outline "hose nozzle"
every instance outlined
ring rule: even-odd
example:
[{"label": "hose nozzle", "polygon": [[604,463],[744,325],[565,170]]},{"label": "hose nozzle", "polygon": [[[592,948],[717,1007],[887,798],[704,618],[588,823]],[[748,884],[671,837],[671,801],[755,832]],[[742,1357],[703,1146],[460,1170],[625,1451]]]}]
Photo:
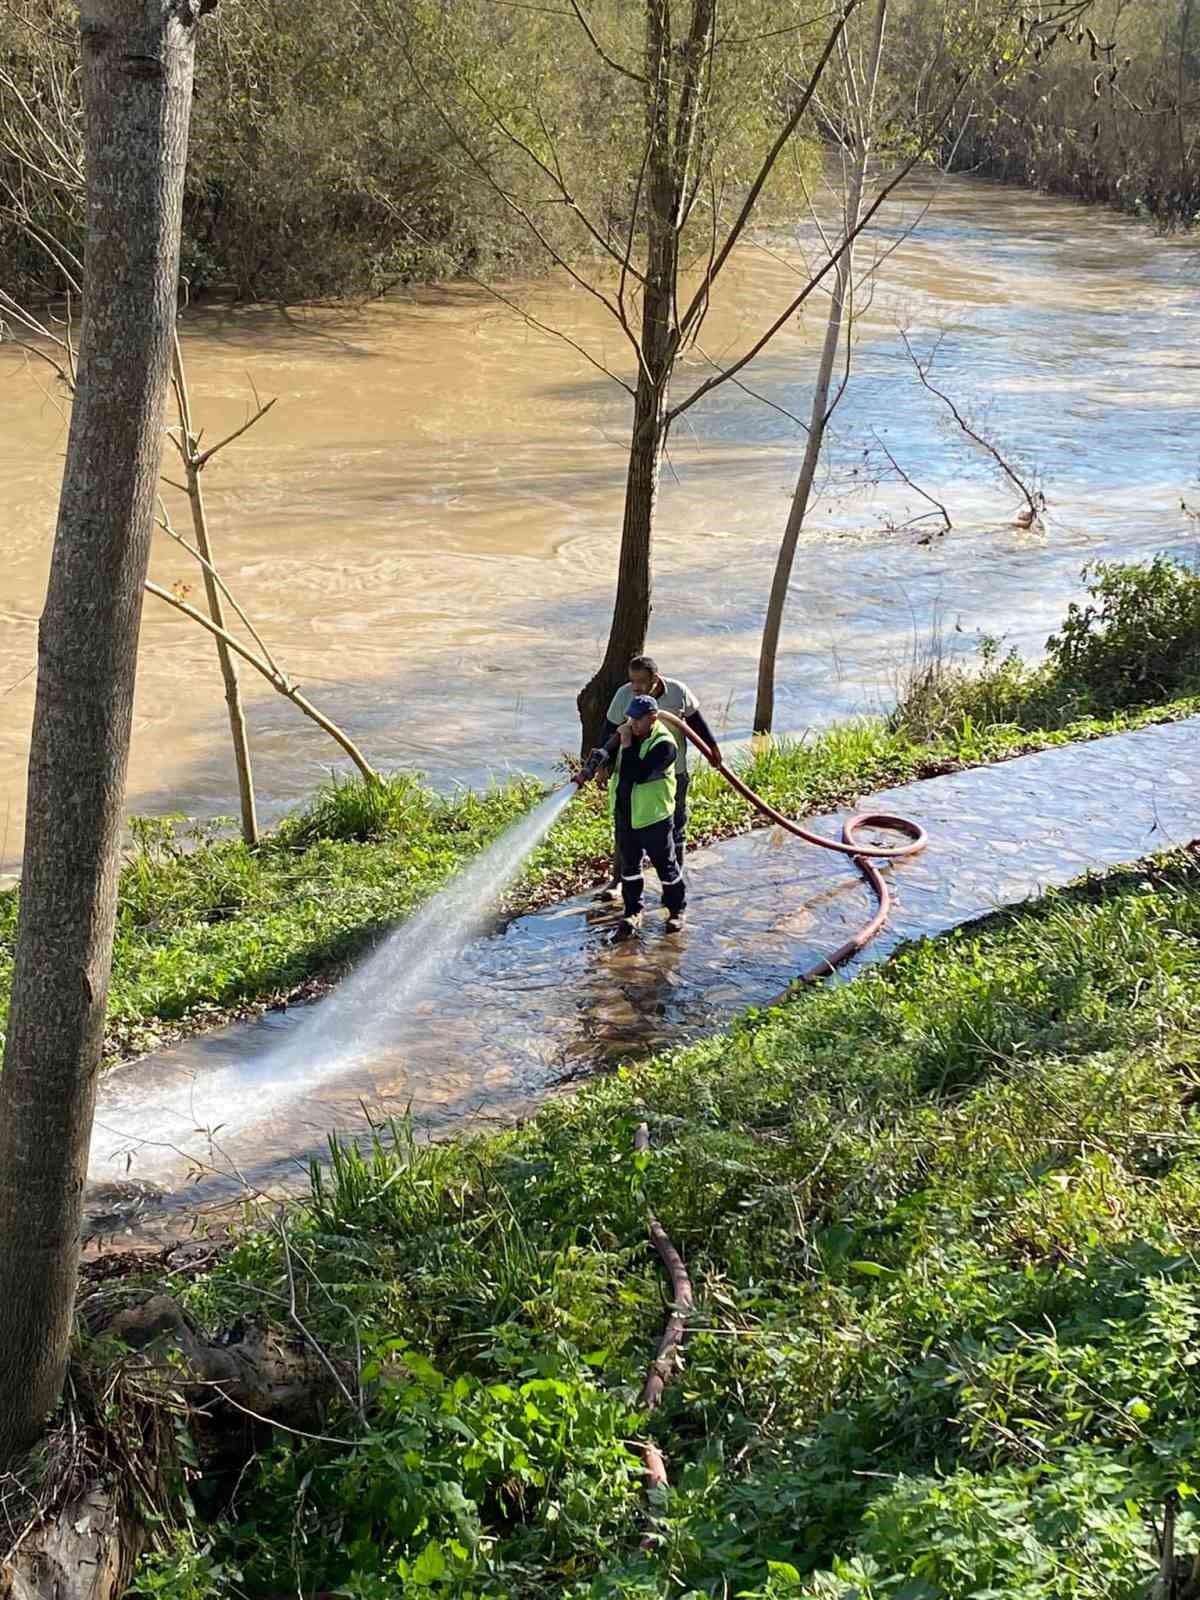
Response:
[{"label": "hose nozzle", "polygon": [[592,779],[608,759],[608,751],[603,748],[594,748],[589,754],[575,777],[575,781],[580,788]]}]

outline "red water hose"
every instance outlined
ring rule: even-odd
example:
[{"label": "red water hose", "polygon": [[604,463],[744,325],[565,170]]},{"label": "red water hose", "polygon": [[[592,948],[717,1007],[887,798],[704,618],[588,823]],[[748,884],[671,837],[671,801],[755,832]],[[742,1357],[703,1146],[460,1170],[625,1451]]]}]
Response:
[{"label": "red water hose", "polygon": [[[924,828],[909,819],[884,813],[862,813],[844,821],[841,842],[812,832],[779,812],[748,787],[722,760],[714,760],[711,746],[683,721],[660,709],[658,718],[683,734],[731,786],[772,822],[810,844],[850,856],[874,892],[878,906],[875,913],[850,939],[799,975],[799,981],[812,982],[829,975],[859,952],[883,928],[892,904],[890,890],[874,861],[900,859],[918,853],[928,841]],[[657,1408],[667,1382],[680,1363],[689,1318],[694,1309],[694,1292],[684,1261],[653,1212],[648,1217],[649,1239],[671,1280],[671,1307],[656,1356],[643,1389],[642,1402],[648,1412]],[[647,1486],[651,1490],[668,1487],[665,1459],[652,1440],[642,1447]],[[859,828],[882,828],[907,835],[908,843],[894,846],[868,845],[857,837]],[[648,1127],[642,1123],[635,1134],[635,1152],[647,1152],[650,1147]],[[641,1543],[646,1550],[654,1541],[649,1533]]]},{"label": "red water hose", "polygon": [[[815,846],[850,856],[877,897],[877,913],[840,947],[800,974],[800,981],[810,982],[825,976],[860,952],[884,926],[892,904],[889,887],[876,866],[875,860],[895,860],[914,855],[925,847],[928,835],[920,825],[906,818],[884,813],[862,813],[845,820],[840,841],[810,831],[772,807],[721,760],[714,760],[710,745],[682,720],[660,709],[657,718],[683,734],[735,790],[768,819],[795,836]],[[858,838],[858,830],[869,827],[885,829],[907,835],[908,843],[892,846],[870,845]]]}]

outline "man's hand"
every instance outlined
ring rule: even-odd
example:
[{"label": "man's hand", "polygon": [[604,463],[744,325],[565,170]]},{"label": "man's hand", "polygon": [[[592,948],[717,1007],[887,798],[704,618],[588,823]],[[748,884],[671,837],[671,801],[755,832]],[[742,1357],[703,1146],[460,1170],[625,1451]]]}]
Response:
[{"label": "man's hand", "polygon": [[709,746],[708,754],[706,758],[715,769],[723,763],[723,758],[719,748],[715,743]]},{"label": "man's hand", "polygon": [[631,722],[627,720],[620,727],[618,731],[618,735],[621,747],[627,749],[631,747],[633,739],[633,731]]}]

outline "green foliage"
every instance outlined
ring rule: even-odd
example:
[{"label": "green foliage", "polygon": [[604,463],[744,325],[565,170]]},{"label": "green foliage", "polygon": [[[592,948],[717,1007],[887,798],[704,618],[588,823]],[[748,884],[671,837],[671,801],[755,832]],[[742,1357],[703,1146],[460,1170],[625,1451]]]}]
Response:
[{"label": "green foliage", "polygon": [[277,1575],[278,1556],[294,1535],[297,1508],[311,1556],[299,1567],[351,1596],[374,1600],[396,1593],[467,1592],[489,1565],[501,1529],[514,1565],[530,1556],[552,1567],[601,1559],[608,1539],[633,1532],[640,1493],[640,1464],[623,1440],[637,1425],[623,1400],[606,1392],[587,1365],[563,1345],[527,1355],[536,1368],[486,1383],[463,1372],[451,1380],[400,1335],[369,1340],[363,1379],[370,1386],[370,1431],[339,1454],[320,1446],[298,1450],[283,1445],[258,1465],[254,1514],[238,1531],[250,1586],[268,1586]]},{"label": "green foliage", "polygon": [[[500,193],[511,195],[554,250],[578,259],[607,241],[622,251],[631,212],[647,198],[638,180],[644,117],[636,79],[605,64],[569,7],[419,0],[330,0],[321,6],[283,10],[271,0],[242,0],[210,17],[198,57],[182,265],[192,294],[215,289],[249,301],[375,294],[396,283],[547,268],[550,255]],[[1060,2],[1039,8],[1046,51],[1034,53],[1019,20],[1033,11],[1013,0],[896,0],[885,67],[895,111],[877,131],[878,147],[899,154],[917,148],[949,108],[961,73],[983,82],[986,93],[960,96],[961,118],[948,119],[944,149],[964,166],[1116,204],[1172,223],[1192,221],[1200,207],[1195,167],[1197,23],[1187,0],[1092,0],[1087,17],[1059,30],[1053,19],[1074,9]],[[700,250],[715,222],[727,221],[825,39],[823,8],[799,0],[725,0],[705,86],[706,105],[689,162],[703,180],[703,201],[692,210]],[[72,153],[78,141],[75,20],[70,0],[16,0],[0,13],[0,98],[15,111],[18,92],[59,149]],[[77,196],[40,162],[22,174],[0,153],[0,169],[42,228],[80,255],[83,218]],[[595,0],[584,9],[601,50],[633,74],[644,64],[645,9],[616,0]],[[0,277],[17,297],[62,289],[45,253],[6,216],[0,218]],[[796,159],[781,163],[765,198],[769,210],[787,205],[819,133],[837,136],[837,95],[830,93],[823,123],[806,122]],[[680,58],[690,7],[675,8],[675,54]],[[571,205],[547,178],[561,168]]]},{"label": "green foliage", "polygon": [[1200,570],[1162,556],[1141,565],[1099,564],[1085,572],[1090,603],[1070,606],[1061,630],[1047,642],[1048,657],[1059,679],[1086,691],[1094,703],[1110,707],[1144,703],[1149,700],[1194,691],[1200,682]]},{"label": "green foliage", "polygon": [[[899,85],[914,81],[924,64],[933,62],[922,97],[944,105],[955,68],[973,62],[983,33],[992,70],[979,95],[963,99],[946,132],[942,153],[962,170],[985,173],[1091,201],[1109,203],[1168,227],[1191,226],[1200,214],[1200,172],[1195,159],[1198,118],[1197,80],[1200,75],[1200,18],[1190,0],[1093,0],[1085,7],[1068,4],[996,6],[983,0],[957,0],[950,6],[934,0],[899,0],[892,23],[901,43],[889,58],[889,71]],[[986,35],[998,16],[1009,22],[993,41]],[[952,47],[940,58],[933,53],[944,31]]]},{"label": "green foliage", "polygon": [[[182,269],[192,293],[220,290],[245,300],[293,300],[374,294],[402,281],[431,281],[460,273],[547,270],[554,254],[582,260],[606,240],[622,255],[632,214],[635,248],[642,233],[648,187],[639,180],[645,119],[638,73],[645,58],[646,8],[604,0],[585,9],[598,44],[631,74],[605,64],[581,22],[568,7],[503,6],[472,0],[451,6],[420,0],[330,0],[322,6],[284,11],[271,0],[242,0],[210,17],[199,53],[185,206]],[[806,0],[727,0],[702,81],[703,113],[687,162],[703,180],[704,200],[694,211],[703,249],[715,224],[731,215],[786,112],[790,73],[802,71],[822,12]],[[74,152],[79,138],[73,7],[65,0],[21,1],[0,19],[0,102],[26,97],[60,147]],[[0,170],[27,199],[35,220],[78,255],[82,245],[82,197],[36,168],[18,175],[13,156],[0,149]],[[62,291],[48,257],[5,217],[0,219],[0,275],[17,295]],[[781,196],[799,168],[786,162],[772,191]],[[675,52],[683,48],[687,16],[676,17]],[[560,170],[571,198],[568,205],[549,179]],[[52,80],[67,84],[65,100],[50,95]]]},{"label": "green foliage", "polygon": [[344,780],[333,777],[301,813],[286,820],[278,831],[279,845],[302,850],[322,840],[365,843],[403,835],[407,830],[416,833],[428,831],[438,807],[436,797],[409,774],[396,774],[371,784],[359,778]]},{"label": "green foliage", "polygon": [[209,1545],[196,1542],[184,1531],[163,1542],[163,1548],[151,1552],[140,1563],[132,1582],[124,1593],[139,1600],[219,1600],[230,1593],[230,1585],[242,1583],[242,1574],[235,1569],[229,1569],[214,1559]]},{"label": "green foliage", "polygon": [[[282,1248],[278,1233],[251,1238],[186,1292],[193,1317],[214,1330],[296,1285],[305,1326],[360,1370],[365,1406],[330,1411],[327,1442],[281,1437],[240,1479],[236,1519],[207,1530],[211,1558],[244,1575],[229,1591],[253,1596],[323,1587],[372,1600],[398,1593],[513,1597],[809,1596],[843,1600],[1135,1600],[1155,1566],[1150,1520],[1171,1490],[1181,1495],[1180,1550],[1197,1549],[1194,1466],[1200,1455],[1200,1266],[1194,1250],[1199,1188],[1200,861],[1180,853],[904,952],[856,981],[744,1019],[727,1034],[588,1086],[514,1133],[429,1148],[398,1126],[364,1152],[339,1147]],[[643,1240],[648,1202],[685,1253],[699,1299],[685,1370],[651,1423],[630,1412],[664,1317],[662,1276]],[[655,1544],[641,1549],[647,1511],[630,1442],[649,1427],[671,1460],[673,1490],[653,1508]],[[631,1133],[642,1118],[653,1128],[652,1155],[635,1161]]]},{"label": "green foliage", "polygon": [[971,672],[938,652],[911,674],[889,728],[917,740],[940,740],[963,761],[975,761],[995,730],[1059,730],[1094,719],[1166,701],[1194,698],[1200,691],[1200,572],[1190,565],[1161,556],[1142,564],[1099,564],[1083,571],[1088,603],[1071,603],[1059,631],[1048,640],[1045,661],[1032,666],[1013,651],[1001,657],[996,640],[984,640],[979,671]]}]

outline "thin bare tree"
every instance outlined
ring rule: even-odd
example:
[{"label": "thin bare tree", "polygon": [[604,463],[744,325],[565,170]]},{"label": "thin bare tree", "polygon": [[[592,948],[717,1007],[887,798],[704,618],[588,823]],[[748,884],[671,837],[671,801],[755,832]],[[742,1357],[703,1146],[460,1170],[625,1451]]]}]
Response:
[{"label": "thin bare tree", "polygon": [[[777,659],[784,614],[799,538],[812,501],[817,472],[831,419],[846,392],[851,364],[856,242],[881,203],[914,168],[914,154],[923,162],[939,152],[943,168],[953,164],[956,149],[943,143],[959,106],[973,94],[986,99],[1044,53],[1086,11],[1089,0],[1052,0],[1035,7],[1009,0],[978,16],[960,38],[946,10],[942,28],[934,30],[920,73],[919,113],[900,113],[897,102],[914,94],[901,63],[911,68],[912,40],[906,37],[885,52],[889,0],[874,0],[861,45],[852,26],[844,29],[838,40],[838,71],[827,75],[837,99],[831,105],[819,100],[826,124],[833,132],[842,155],[841,236],[828,240],[813,209],[828,261],[834,264],[830,302],[814,383],[803,458],[776,562],[761,642],[754,719],[755,732],[771,732],[774,720]],[[879,129],[892,138],[901,126],[905,131],[871,197],[867,196],[869,171],[881,161]],[[998,463],[1028,495],[1028,514],[1019,519],[1027,527],[1037,517],[1037,507],[1007,463],[994,451]],[[949,87],[940,101],[927,98],[925,84],[949,79]],[[868,275],[874,281],[898,240],[876,260]],[[917,489],[937,510],[947,529],[951,520],[943,504]],[[883,451],[896,475],[916,488],[888,450]],[[919,227],[926,206],[901,234],[903,239]],[[841,380],[834,389],[834,376],[840,353],[844,362]],[[991,85],[984,91],[976,87],[990,67]],[[927,372],[916,363],[928,388]],[[880,92],[886,76],[890,93]]]},{"label": "thin bare tree", "polygon": [[226,637],[223,591],[214,567],[211,537],[201,478],[205,466],[223,448],[263,417],[273,407],[274,399],[259,406],[252,417],[233,434],[205,450],[193,425],[191,403],[179,339],[176,333],[173,352],[172,384],[177,407],[178,427],[170,433],[185,473],[182,488],[188,498],[197,553],[202,565],[209,615],[216,629],[216,647],[224,686],[237,776],[243,841],[249,846],[257,846],[259,834],[248,736],[236,661]]},{"label": "thin bare tree", "polygon": [[144,578],[149,556],[175,320],[182,203],[197,24],[214,0],[79,0],[87,208],[86,265],[78,375],[47,594],[39,632],[37,691],[29,766],[28,816],[12,996],[0,1089],[0,1464],[32,1445],[58,1400],[66,1365],[77,1276],[81,1209],[110,974],[120,844]]},{"label": "thin bare tree", "polygon": [[840,247],[830,253],[835,261],[829,309],[811,403],[805,450],[776,563],[760,647],[754,725],[755,732],[769,732],[773,726],[776,664],[780,635],[798,540],[806,518],[829,421],[846,388],[843,383],[831,400],[831,389],[850,306],[853,283],[855,243],[863,210],[868,164],[871,155],[878,88],[889,0],[875,0],[865,58],[859,62],[852,37],[845,30],[838,39],[844,107],[846,177]]}]

